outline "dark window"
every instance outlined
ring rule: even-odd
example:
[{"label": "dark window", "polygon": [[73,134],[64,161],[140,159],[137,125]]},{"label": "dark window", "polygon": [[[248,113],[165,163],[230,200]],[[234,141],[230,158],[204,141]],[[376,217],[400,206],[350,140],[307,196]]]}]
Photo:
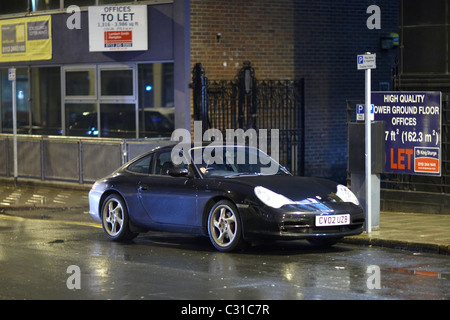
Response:
[{"label": "dark window", "polygon": [[100,115],[100,133],[101,137],[122,138],[134,138],[136,135],[136,121],[135,104],[117,104],[111,103],[109,104],[101,104],[100,107],[101,112]]},{"label": "dark window", "polygon": [[1,1],[0,4],[0,14],[9,14],[23,12],[27,12],[28,8],[28,0],[15,0],[13,1]]},{"label": "dark window", "polygon": [[32,11],[45,10],[59,9],[60,7],[60,0],[33,0],[35,1],[31,1]]},{"label": "dark window", "polygon": [[131,69],[127,70],[101,70],[101,96],[133,96],[133,72]]},{"label": "dark window", "polygon": [[92,103],[77,103],[71,104],[67,103],[66,106],[66,135],[71,136],[99,136],[98,128],[97,115],[96,104]]},{"label": "dark window", "polygon": [[163,175],[167,175],[168,174],[168,170],[175,166],[174,165],[171,158],[171,150],[167,151],[163,151],[157,154],[153,172],[153,174]]},{"label": "dark window", "polygon": [[153,157],[153,153],[138,160],[130,165],[127,169],[132,172],[142,174],[149,174],[150,172],[150,167],[151,161]]},{"label": "dark window", "polygon": [[66,96],[95,96],[95,70],[82,70],[78,71],[66,71]]},{"label": "dark window", "polygon": [[64,0],[64,7],[68,7],[71,5],[76,5],[81,7],[86,6],[92,6],[96,5],[95,2],[95,0]]},{"label": "dark window", "polygon": [[61,122],[61,84],[60,67],[43,67],[41,68],[31,68],[31,93],[32,97],[31,102],[32,126],[32,134],[39,134],[54,135],[61,134],[62,129]]}]

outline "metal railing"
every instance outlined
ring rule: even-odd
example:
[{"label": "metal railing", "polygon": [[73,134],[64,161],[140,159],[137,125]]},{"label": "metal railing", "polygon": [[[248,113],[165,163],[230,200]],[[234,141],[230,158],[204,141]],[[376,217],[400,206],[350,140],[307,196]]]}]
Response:
[{"label": "metal railing", "polygon": [[[18,178],[34,179],[44,181],[59,181],[89,184],[109,174],[126,162],[141,154],[158,146],[169,143],[169,139],[113,139],[30,135],[17,135],[17,150]],[[14,177],[13,168],[13,134],[0,134],[0,176],[7,177]]]},{"label": "metal railing", "polygon": [[[257,80],[250,62],[244,62],[244,66],[238,73],[234,80],[210,80],[205,75],[205,71],[200,63],[196,64],[193,70],[193,80],[192,78],[194,120],[202,122],[202,129],[206,130],[211,128],[218,129],[224,134],[227,129],[253,129],[257,131],[261,129],[279,129],[280,162],[296,175],[304,175],[305,140],[304,109],[304,79],[294,81],[288,80]],[[272,136],[269,131],[268,137]]]}]

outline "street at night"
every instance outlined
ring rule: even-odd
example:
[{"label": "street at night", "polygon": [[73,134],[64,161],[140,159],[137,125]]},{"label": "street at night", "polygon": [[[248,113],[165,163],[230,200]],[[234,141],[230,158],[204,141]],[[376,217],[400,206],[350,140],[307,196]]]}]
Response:
[{"label": "street at night", "polygon": [[0,215],[0,256],[1,280],[0,299],[121,299],[238,300],[349,299],[361,300],[382,299],[450,299],[450,259],[448,255],[340,243],[331,248],[319,250],[309,245],[306,241],[278,242],[248,246],[237,253],[220,253],[215,250],[207,238],[179,234],[161,233],[151,233],[142,234],[130,243],[117,243],[108,241],[104,236],[99,224],[95,224],[82,208],[68,210],[46,209],[27,211],[7,211]]},{"label": "street at night", "polygon": [[[355,306],[354,302],[394,301],[450,301],[450,1],[396,0],[361,1],[253,0],[23,0],[0,2],[0,300],[17,312],[16,301],[45,301],[114,300],[107,308],[97,307],[103,318],[113,311],[135,316],[135,309],[117,307],[116,300],[143,301],[149,314],[168,318],[259,317],[282,319],[282,312],[291,317],[344,315],[348,317],[385,314],[387,310]],[[332,307],[316,306],[314,301],[340,301]],[[403,315],[422,308],[415,306],[395,309]],[[94,308],[79,308],[85,315]]]}]

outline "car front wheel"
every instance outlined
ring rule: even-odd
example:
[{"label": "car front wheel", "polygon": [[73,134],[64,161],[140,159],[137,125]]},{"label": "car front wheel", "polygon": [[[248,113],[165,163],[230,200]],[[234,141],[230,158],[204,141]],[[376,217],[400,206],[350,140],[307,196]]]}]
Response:
[{"label": "car front wheel", "polygon": [[129,226],[129,217],[127,209],[124,202],[120,196],[116,194],[112,194],[107,197],[102,207],[102,226],[104,231],[106,235],[110,240],[119,241],[123,241],[130,240],[136,237],[138,234],[130,231]]},{"label": "car front wheel", "polygon": [[208,234],[212,243],[217,250],[224,252],[229,252],[238,248],[242,242],[242,235],[240,218],[236,207],[229,201],[223,200],[216,203],[210,210],[208,218]]}]

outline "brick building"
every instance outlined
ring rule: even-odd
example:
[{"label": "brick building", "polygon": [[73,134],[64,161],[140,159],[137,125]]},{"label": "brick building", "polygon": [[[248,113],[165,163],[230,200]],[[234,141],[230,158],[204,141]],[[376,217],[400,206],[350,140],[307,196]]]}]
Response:
[{"label": "brick building", "polygon": [[[0,23],[17,26],[33,22],[34,17],[47,19],[48,41],[52,45],[47,58],[38,59],[30,54],[25,60],[0,56],[1,108],[0,130],[6,140],[13,130],[11,112],[11,84],[8,80],[8,67],[17,67],[19,99],[17,107],[19,130],[20,134],[129,138],[142,138],[162,135],[161,131],[147,130],[146,112],[152,109],[173,110],[175,114],[174,127],[191,127],[193,113],[190,105],[192,70],[195,63],[201,62],[208,78],[216,80],[235,78],[244,61],[250,61],[258,80],[304,80],[305,86],[304,174],[345,180],[347,163],[347,127],[346,100],[364,100],[364,73],[356,70],[356,55],[368,51],[377,53],[377,68],[372,74],[373,89],[377,90],[382,82],[389,86],[397,52],[397,48],[384,50],[380,49],[380,39],[398,30],[398,2],[390,0],[354,0],[346,1],[318,0],[259,0],[255,1],[221,0],[116,0],[57,0],[41,1],[23,0],[0,3]],[[112,4],[124,6],[145,5],[147,14],[148,50],[98,52],[90,49],[91,25],[97,22],[89,17],[89,7],[109,8]],[[366,11],[371,4],[380,7],[380,29],[369,29],[366,24],[372,13]],[[6,155],[0,163],[0,175],[11,176],[11,166]],[[79,16],[67,9],[72,5],[80,6]],[[79,27],[69,27],[68,22],[78,18]],[[33,175],[19,171],[19,175],[39,177],[42,170]],[[106,122],[120,113],[122,121]],[[107,91],[108,87],[123,89],[127,92]],[[79,120],[90,116],[89,125]],[[74,124],[83,125],[78,130]]]},{"label": "brick building", "polygon": [[[356,70],[356,55],[369,51],[377,54],[377,69],[372,72],[372,80],[373,90],[378,90],[380,86],[390,86],[392,73],[397,55],[397,48],[382,50],[380,44],[382,38],[398,32],[398,2],[390,0],[378,1],[365,1],[357,0],[345,1],[267,0],[249,1],[227,0],[191,0],[190,5],[190,26],[191,66],[200,61],[205,69],[207,77],[211,79],[233,79],[242,65],[243,61],[251,61],[257,79],[305,79],[305,174],[325,177],[341,180],[345,179],[347,163],[347,125],[346,100],[364,100],[364,72]],[[381,29],[369,29],[366,23],[374,13],[366,11],[371,4],[380,7]]]}]

